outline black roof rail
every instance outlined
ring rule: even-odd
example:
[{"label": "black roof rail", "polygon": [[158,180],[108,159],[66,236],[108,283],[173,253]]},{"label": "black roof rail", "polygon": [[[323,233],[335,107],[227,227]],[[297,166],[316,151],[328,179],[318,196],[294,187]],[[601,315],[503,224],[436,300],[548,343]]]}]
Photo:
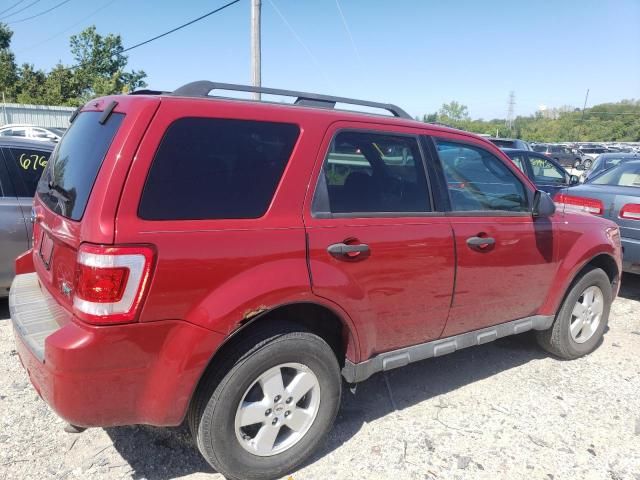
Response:
[{"label": "black roof rail", "polygon": [[214,82],[202,80],[204,81],[197,81],[186,84],[173,91],[172,95],[178,96],[199,97],[207,97],[212,90],[240,91],[244,92],[259,93],[292,97],[296,97],[294,105],[308,106],[333,109],[337,103],[341,103],[376,108],[390,112],[393,116],[406,119],[413,119],[408,113],[396,105],[362,100],[303,92],[280,89]]}]

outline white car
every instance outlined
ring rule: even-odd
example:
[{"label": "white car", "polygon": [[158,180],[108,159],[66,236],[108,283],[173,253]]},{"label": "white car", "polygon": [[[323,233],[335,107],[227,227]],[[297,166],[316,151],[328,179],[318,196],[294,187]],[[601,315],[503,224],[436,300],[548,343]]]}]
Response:
[{"label": "white car", "polygon": [[596,146],[587,146],[583,147],[580,147],[580,150],[583,155],[588,157],[592,159],[593,160],[601,154],[606,153],[609,151],[606,147]]},{"label": "white car", "polygon": [[65,129],[49,127],[42,127],[26,124],[8,124],[0,127],[0,136],[5,137],[19,137],[34,140],[58,142],[64,133]]}]

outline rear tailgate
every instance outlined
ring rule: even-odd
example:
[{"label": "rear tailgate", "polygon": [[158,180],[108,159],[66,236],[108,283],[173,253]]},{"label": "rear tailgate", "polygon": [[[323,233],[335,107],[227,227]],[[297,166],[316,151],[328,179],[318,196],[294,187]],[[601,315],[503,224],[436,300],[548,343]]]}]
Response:
[{"label": "rear tailgate", "polygon": [[[156,97],[115,96],[94,100],[85,106],[74,120],[70,128],[56,148],[41,178],[34,203],[34,229],[33,260],[40,282],[59,303],[70,309],[72,304],[77,251],[81,243],[112,244],[115,236],[115,214],[125,180],[139,144],[160,102]],[[104,113],[112,108],[110,115]]]}]

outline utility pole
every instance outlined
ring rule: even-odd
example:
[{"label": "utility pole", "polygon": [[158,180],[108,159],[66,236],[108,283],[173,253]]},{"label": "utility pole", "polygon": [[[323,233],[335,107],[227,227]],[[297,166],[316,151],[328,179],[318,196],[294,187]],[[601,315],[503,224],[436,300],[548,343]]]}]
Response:
[{"label": "utility pole", "polygon": [[589,89],[587,89],[584,102],[582,111],[581,124],[581,129],[583,133],[584,131],[584,121],[585,111],[587,103],[589,93]]},{"label": "utility pole", "polygon": [[509,95],[508,107],[507,120],[506,122],[508,127],[511,132],[513,128],[514,111],[515,103],[515,95],[514,91],[511,91]]},{"label": "utility pole", "polygon": [[[261,0],[251,0],[251,49],[252,71],[252,86],[261,87]],[[261,99],[261,93],[254,93],[253,97],[256,101]]]}]

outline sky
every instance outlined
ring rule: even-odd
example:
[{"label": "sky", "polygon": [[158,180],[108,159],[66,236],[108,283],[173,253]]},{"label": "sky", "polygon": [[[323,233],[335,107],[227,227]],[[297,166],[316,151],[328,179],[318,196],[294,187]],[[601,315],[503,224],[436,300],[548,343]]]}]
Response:
[{"label": "sky", "polygon": [[[530,115],[542,105],[553,107],[568,105],[581,108],[589,88],[588,105],[640,97],[640,0],[448,0],[262,0],[262,86],[315,92],[398,104],[414,116],[437,111],[443,103],[455,100],[467,105],[472,118],[506,118],[510,91],[515,93],[515,115]],[[54,7],[61,0],[40,0],[19,14],[8,15],[34,1],[29,0],[0,16],[14,31],[12,46],[18,63],[32,63],[38,68],[49,69],[59,61],[74,64],[68,47],[69,36],[93,24],[101,34],[120,33],[125,47],[147,39],[223,5],[228,0],[91,0],[71,0],[53,11],[28,21],[14,22]],[[250,0],[244,0],[191,26],[130,52],[128,69],[145,70],[150,89],[172,90],[187,82],[204,79],[223,82],[249,84],[251,80],[250,35]],[[18,0],[1,0],[0,11],[13,5]]]}]

